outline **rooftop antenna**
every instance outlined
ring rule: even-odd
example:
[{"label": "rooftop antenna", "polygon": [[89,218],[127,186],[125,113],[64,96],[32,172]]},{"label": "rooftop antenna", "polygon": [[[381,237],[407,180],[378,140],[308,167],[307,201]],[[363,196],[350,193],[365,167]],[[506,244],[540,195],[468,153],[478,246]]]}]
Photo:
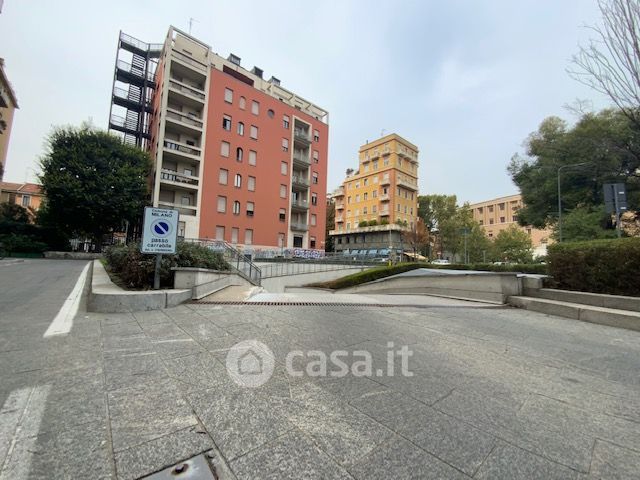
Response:
[{"label": "rooftop antenna", "polygon": [[386,129],[382,129],[381,132],[381,137],[383,137],[385,133]]},{"label": "rooftop antenna", "polygon": [[189,32],[190,36],[192,34],[192,30],[193,24],[194,22],[198,22],[195,18],[191,17],[189,19]]}]

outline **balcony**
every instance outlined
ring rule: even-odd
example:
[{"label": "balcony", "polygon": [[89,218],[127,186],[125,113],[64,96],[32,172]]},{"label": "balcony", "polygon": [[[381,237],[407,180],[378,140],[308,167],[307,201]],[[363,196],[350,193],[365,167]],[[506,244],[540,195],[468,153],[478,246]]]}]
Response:
[{"label": "balcony", "polygon": [[199,184],[199,179],[196,177],[180,174],[176,171],[162,168],[161,172],[161,181],[165,183],[179,187],[190,189],[197,189]]},{"label": "balcony", "polygon": [[344,210],[344,203],[336,203],[335,205],[335,209],[338,210]]},{"label": "balcony", "polygon": [[343,197],[344,195],[344,191],[343,187],[339,187],[334,191],[333,196],[335,198]]},{"label": "balcony", "polygon": [[145,72],[145,69],[121,60],[117,60],[116,65],[116,76],[118,80],[127,83],[132,83],[136,85],[141,86],[146,83],[153,87],[155,84],[155,75],[151,72]]},{"label": "balcony", "polygon": [[390,210],[386,209],[382,210],[380,210],[378,214],[379,214],[380,217],[388,217],[390,214]]},{"label": "balcony", "polygon": [[294,132],[294,141],[296,141],[302,144],[303,145],[309,145],[311,142],[309,137],[309,133],[307,131],[300,129],[295,129]]},{"label": "balcony", "polygon": [[374,150],[369,154],[369,158],[372,160],[378,159],[380,157],[380,153],[378,150]]},{"label": "balcony", "polygon": [[310,184],[308,178],[302,176],[294,175],[292,177],[292,186],[295,187],[305,189],[309,188]]},{"label": "balcony", "polygon": [[390,198],[389,194],[383,194],[379,196],[379,200],[382,202],[387,202],[391,199]]},{"label": "balcony", "polygon": [[290,225],[290,229],[293,231],[305,232],[308,231],[308,224],[305,223],[293,222]]},{"label": "balcony", "polygon": [[145,111],[152,112],[152,106],[150,101],[146,98],[144,105],[142,105],[141,91],[133,89],[126,89],[118,87],[113,87],[113,99],[115,104],[136,110],[138,110],[144,106]]},{"label": "balcony", "polygon": [[205,102],[206,96],[203,90],[185,84],[174,79],[169,79],[169,91],[177,93],[181,101],[189,105],[193,105],[200,108]]},{"label": "balcony", "polygon": [[384,156],[389,156],[391,152],[391,151],[388,147],[383,149],[382,154]]},{"label": "balcony", "polygon": [[207,66],[200,62],[185,54],[174,49],[172,49],[171,54],[173,58],[177,60],[186,64],[191,67],[201,71],[205,76],[207,72]]},{"label": "balcony", "polygon": [[200,160],[201,154],[201,149],[197,147],[184,144],[176,141],[170,140],[164,140],[164,147],[165,151],[169,151],[173,153],[178,153],[184,155],[188,158]]},{"label": "balcony", "polygon": [[335,222],[339,223],[343,223],[344,221],[344,216],[342,215],[337,215],[335,218]]},{"label": "balcony", "polygon": [[305,167],[305,168],[310,166],[310,159],[308,155],[309,154],[305,155],[300,153],[294,152],[293,159],[294,164],[297,164],[298,166]]},{"label": "balcony", "polygon": [[397,185],[405,188],[409,190],[417,191],[418,189],[417,185],[405,179],[398,179],[397,181]]},{"label": "balcony", "polygon": [[180,215],[195,216],[197,211],[197,207],[195,206],[178,204],[173,202],[165,201],[158,201],[158,207],[164,207],[173,209],[177,209],[179,211]]},{"label": "balcony", "polygon": [[384,186],[385,185],[390,185],[390,177],[387,175],[385,175],[380,181],[380,185]]},{"label": "balcony", "polygon": [[308,201],[307,200],[299,199],[292,198],[291,204],[292,210],[305,211],[309,209]]},{"label": "balcony", "polygon": [[166,113],[167,121],[171,122],[177,130],[186,133],[191,134],[202,135],[203,123],[200,119],[190,115],[186,115],[181,112],[167,108]]}]

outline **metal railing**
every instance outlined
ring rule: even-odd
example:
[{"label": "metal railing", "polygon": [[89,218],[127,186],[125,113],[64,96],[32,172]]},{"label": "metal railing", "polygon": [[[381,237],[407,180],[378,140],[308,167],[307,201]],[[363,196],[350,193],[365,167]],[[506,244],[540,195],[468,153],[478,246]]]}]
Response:
[{"label": "metal railing", "polygon": [[186,124],[194,126],[201,129],[203,126],[203,122],[191,116],[187,115],[171,110],[167,109],[166,115],[168,119],[169,118],[174,119]]},{"label": "metal railing", "polygon": [[195,147],[185,145],[168,140],[164,140],[164,147],[171,150],[175,150],[192,155],[197,156],[201,156],[201,150]]},{"label": "metal railing", "polygon": [[198,179],[188,176],[180,174],[176,171],[168,169],[161,169],[161,179],[164,180],[196,186],[198,185]]},{"label": "metal railing", "polygon": [[221,240],[195,239],[185,239],[185,242],[196,243],[222,255],[224,259],[233,271],[237,273],[253,284],[258,286],[261,284],[262,274],[261,268],[251,261],[248,257],[228,243]]},{"label": "metal railing", "polygon": [[306,187],[309,187],[310,184],[308,179],[304,177],[293,175],[292,178],[292,182],[294,185],[298,185]]},{"label": "metal railing", "polygon": [[294,138],[298,140],[301,140],[305,142],[310,143],[310,141],[309,134],[303,130],[298,129],[294,129]]},{"label": "metal railing", "polygon": [[292,199],[291,204],[292,208],[304,209],[308,209],[309,207],[308,202],[305,200],[300,200]]},{"label": "metal railing", "polygon": [[176,50],[172,50],[172,56],[176,57],[177,59],[197,68],[198,69],[205,72],[207,71],[207,66],[201,62],[198,61]]},{"label": "metal railing", "polygon": [[376,259],[365,259],[339,254],[332,255],[326,254],[326,256],[315,259],[305,258],[299,258],[255,259],[256,263],[261,263],[260,267],[262,275],[262,279],[285,276],[331,271],[344,270],[357,268],[362,269],[378,266],[384,261]]},{"label": "metal railing", "polygon": [[[141,67],[134,66],[129,63],[119,59],[116,63],[117,68],[121,70],[129,73],[143,79],[145,78],[144,69],[140,68]],[[152,72],[147,72],[146,80],[150,82],[155,82],[155,76]]]},{"label": "metal railing", "polygon": [[198,88],[188,86],[172,79],[169,79],[169,87],[192,96],[204,101],[205,99],[205,95],[202,91],[197,89]]},{"label": "metal railing", "polygon": [[290,225],[291,230],[298,231],[307,231],[308,229],[308,224],[304,223],[292,222]]}]

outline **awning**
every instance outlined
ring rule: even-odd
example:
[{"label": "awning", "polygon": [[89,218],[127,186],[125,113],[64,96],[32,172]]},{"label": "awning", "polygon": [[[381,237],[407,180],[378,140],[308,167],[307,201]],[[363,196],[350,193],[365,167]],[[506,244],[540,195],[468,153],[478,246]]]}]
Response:
[{"label": "awning", "polygon": [[413,258],[417,260],[427,260],[427,258],[419,254],[415,254],[411,252],[404,252],[404,255],[410,258]]}]

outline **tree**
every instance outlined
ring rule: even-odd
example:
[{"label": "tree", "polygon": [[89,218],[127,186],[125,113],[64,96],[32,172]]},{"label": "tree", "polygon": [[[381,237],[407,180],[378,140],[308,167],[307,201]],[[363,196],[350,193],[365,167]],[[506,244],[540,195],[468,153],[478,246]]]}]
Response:
[{"label": "tree", "polygon": [[148,180],[150,161],[148,154],[137,148],[124,144],[116,137],[86,126],[79,128],[55,128],[48,139],[46,154],[41,162],[42,174],[40,178],[47,200],[40,219],[44,224],[55,226],[69,235],[87,236],[100,245],[103,236],[110,232],[121,230],[124,221],[136,224],[142,216],[143,208],[147,202]]},{"label": "tree", "polygon": [[627,183],[629,209],[636,209],[640,204],[640,178],[637,173],[640,166],[640,131],[636,130],[628,118],[617,110],[605,110],[598,113],[586,113],[571,129],[559,117],[550,117],[544,120],[537,131],[529,135],[525,143],[526,156],[514,155],[508,167],[511,177],[522,193],[524,206],[517,212],[520,225],[532,225],[537,228],[543,228],[556,222],[558,211],[557,179],[560,167],[563,212],[572,210],[580,206],[596,206],[603,203],[603,183]]},{"label": "tree", "polygon": [[500,231],[493,241],[492,250],[492,258],[497,261],[511,262],[516,263],[530,263],[533,259],[533,252],[531,240],[528,234],[520,228],[515,225],[511,225],[507,228]]},{"label": "tree", "polygon": [[[586,207],[578,207],[563,216],[562,231],[564,241],[580,241],[616,237],[616,232],[612,229],[606,229],[610,221],[602,208]],[[556,241],[559,238],[557,224],[553,231],[552,236]]]},{"label": "tree", "polygon": [[418,215],[423,221],[428,231],[437,230],[440,223],[452,217],[455,213],[457,209],[457,200],[455,195],[435,195],[430,195],[418,196]]},{"label": "tree", "polygon": [[325,252],[331,252],[335,251],[334,241],[334,237],[329,235],[329,231],[333,229],[335,224],[335,202],[328,202],[326,210],[326,219],[325,246]]},{"label": "tree", "polygon": [[640,128],[640,47],[638,40],[640,36],[640,3],[636,0],[599,0],[598,4],[602,17],[603,26],[592,26],[591,30],[595,33],[595,39],[591,39],[586,46],[581,46],[577,55],[573,57],[569,73],[576,80],[609,97],[626,117],[638,128]]},{"label": "tree", "polygon": [[422,219],[418,218],[411,229],[402,232],[402,240],[407,243],[414,253],[414,256],[421,252],[428,243],[429,237],[426,227]]},{"label": "tree", "polygon": [[0,204],[0,222],[5,222],[28,223],[32,220],[32,213],[25,208],[17,204],[6,202]]}]

